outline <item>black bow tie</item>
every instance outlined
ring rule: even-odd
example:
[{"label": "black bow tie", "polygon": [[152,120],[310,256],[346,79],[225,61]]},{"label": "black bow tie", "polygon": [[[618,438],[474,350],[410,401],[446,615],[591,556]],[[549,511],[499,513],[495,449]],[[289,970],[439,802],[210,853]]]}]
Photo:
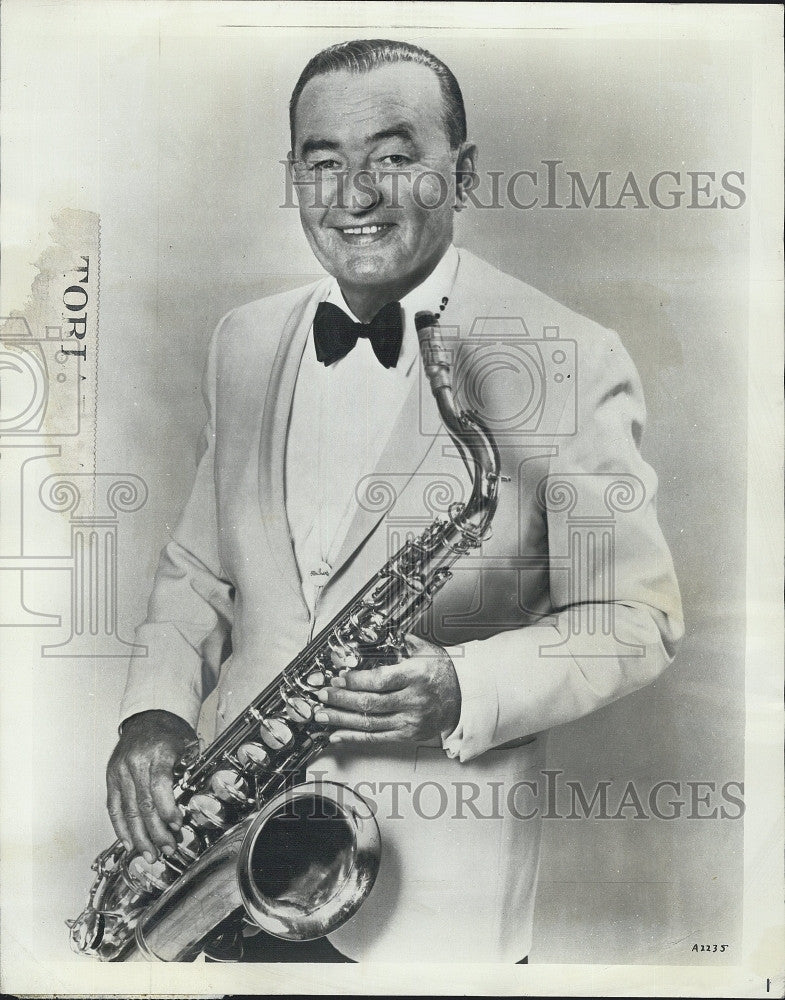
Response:
[{"label": "black bow tie", "polygon": [[326,366],[346,356],[355,346],[360,337],[368,338],[379,362],[386,368],[395,368],[399,357],[403,336],[403,329],[400,302],[387,303],[367,324],[353,321],[341,308],[329,302],[320,302],[313,321],[314,340],[317,359]]}]

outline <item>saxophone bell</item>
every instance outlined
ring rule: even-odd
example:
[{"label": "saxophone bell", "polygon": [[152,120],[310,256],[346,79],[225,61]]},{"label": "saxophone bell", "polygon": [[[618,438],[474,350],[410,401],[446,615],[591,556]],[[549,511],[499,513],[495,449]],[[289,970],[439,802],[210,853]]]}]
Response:
[{"label": "saxophone bell", "polygon": [[324,936],[346,922],[359,908],[374,885],[381,854],[381,840],[374,814],[366,802],[349,788],[332,782],[311,781],[297,785],[271,798],[263,808],[232,828],[166,892],[147,906],[135,928],[133,945],[108,957],[115,961],[193,961],[202,950],[212,956],[217,934],[221,944],[225,929],[241,917],[275,937],[299,942]]},{"label": "saxophone bell", "polygon": [[238,878],[243,905],[250,919],[270,935],[289,940],[313,940],[331,932],[348,920],[360,906],[372,887],[379,867],[381,844],[378,826],[368,803],[348,787],[330,782],[314,782],[298,785],[274,799],[261,811],[246,835],[238,860]]}]

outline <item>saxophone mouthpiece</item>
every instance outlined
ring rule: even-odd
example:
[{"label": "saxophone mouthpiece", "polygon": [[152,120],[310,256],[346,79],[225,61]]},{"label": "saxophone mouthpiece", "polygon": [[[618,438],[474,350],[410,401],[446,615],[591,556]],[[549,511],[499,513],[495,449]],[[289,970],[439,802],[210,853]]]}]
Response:
[{"label": "saxophone mouthpiece", "polygon": [[418,311],[415,316],[415,327],[418,334],[425,328],[432,327],[436,324],[437,320],[436,316],[432,312],[426,311]]},{"label": "saxophone mouthpiece", "polygon": [[417,332],[424,368],[433,392],[445,388],[450,389],[452,385],[451,372],[451,354],[445,346],[442,339],[437,316],[429,311],[418,311],[415,316],[415,327]]}]

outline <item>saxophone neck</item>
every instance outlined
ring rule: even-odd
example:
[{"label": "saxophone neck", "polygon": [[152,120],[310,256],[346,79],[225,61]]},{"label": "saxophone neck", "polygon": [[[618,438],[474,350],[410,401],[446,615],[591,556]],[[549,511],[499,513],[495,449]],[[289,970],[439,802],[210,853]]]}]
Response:
[{"label": "saxophone neck", "polygon": [[492,434],[482,419],[475,413],[461,410],[454,397],[453,374],[450,353],[443,340],[437,316],[425,311],[416,313],[415,321],[424,368],[443,423],[462,457],[473,483],[472,493],[461,514],[461,522],[481,539],[489,527],[497,507],[500,463],[499,451]]}]

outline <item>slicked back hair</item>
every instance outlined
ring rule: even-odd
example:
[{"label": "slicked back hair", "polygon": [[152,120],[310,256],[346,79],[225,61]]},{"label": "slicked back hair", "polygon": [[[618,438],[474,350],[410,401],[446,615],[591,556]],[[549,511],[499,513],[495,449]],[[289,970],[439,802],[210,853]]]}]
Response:
[{"label": "slicked back hair", "polygon": [[292,148],[295,152],[295,116],[300,95],[308,82],[315,77],[338,71],[348,71],[354,73],[368,72],[376,67],[401,63],[411,63],[427,67],[436,75],[442,96],[445,128],[449,137],[451,149],[456,150],[466,141],[467,129],[464,101],[459,84],[449,67],[427,50],[406,42],[378,39],[358,39],[332,45],[316,54],[304,68],[292,92],[289,107],[290,128]]}]

